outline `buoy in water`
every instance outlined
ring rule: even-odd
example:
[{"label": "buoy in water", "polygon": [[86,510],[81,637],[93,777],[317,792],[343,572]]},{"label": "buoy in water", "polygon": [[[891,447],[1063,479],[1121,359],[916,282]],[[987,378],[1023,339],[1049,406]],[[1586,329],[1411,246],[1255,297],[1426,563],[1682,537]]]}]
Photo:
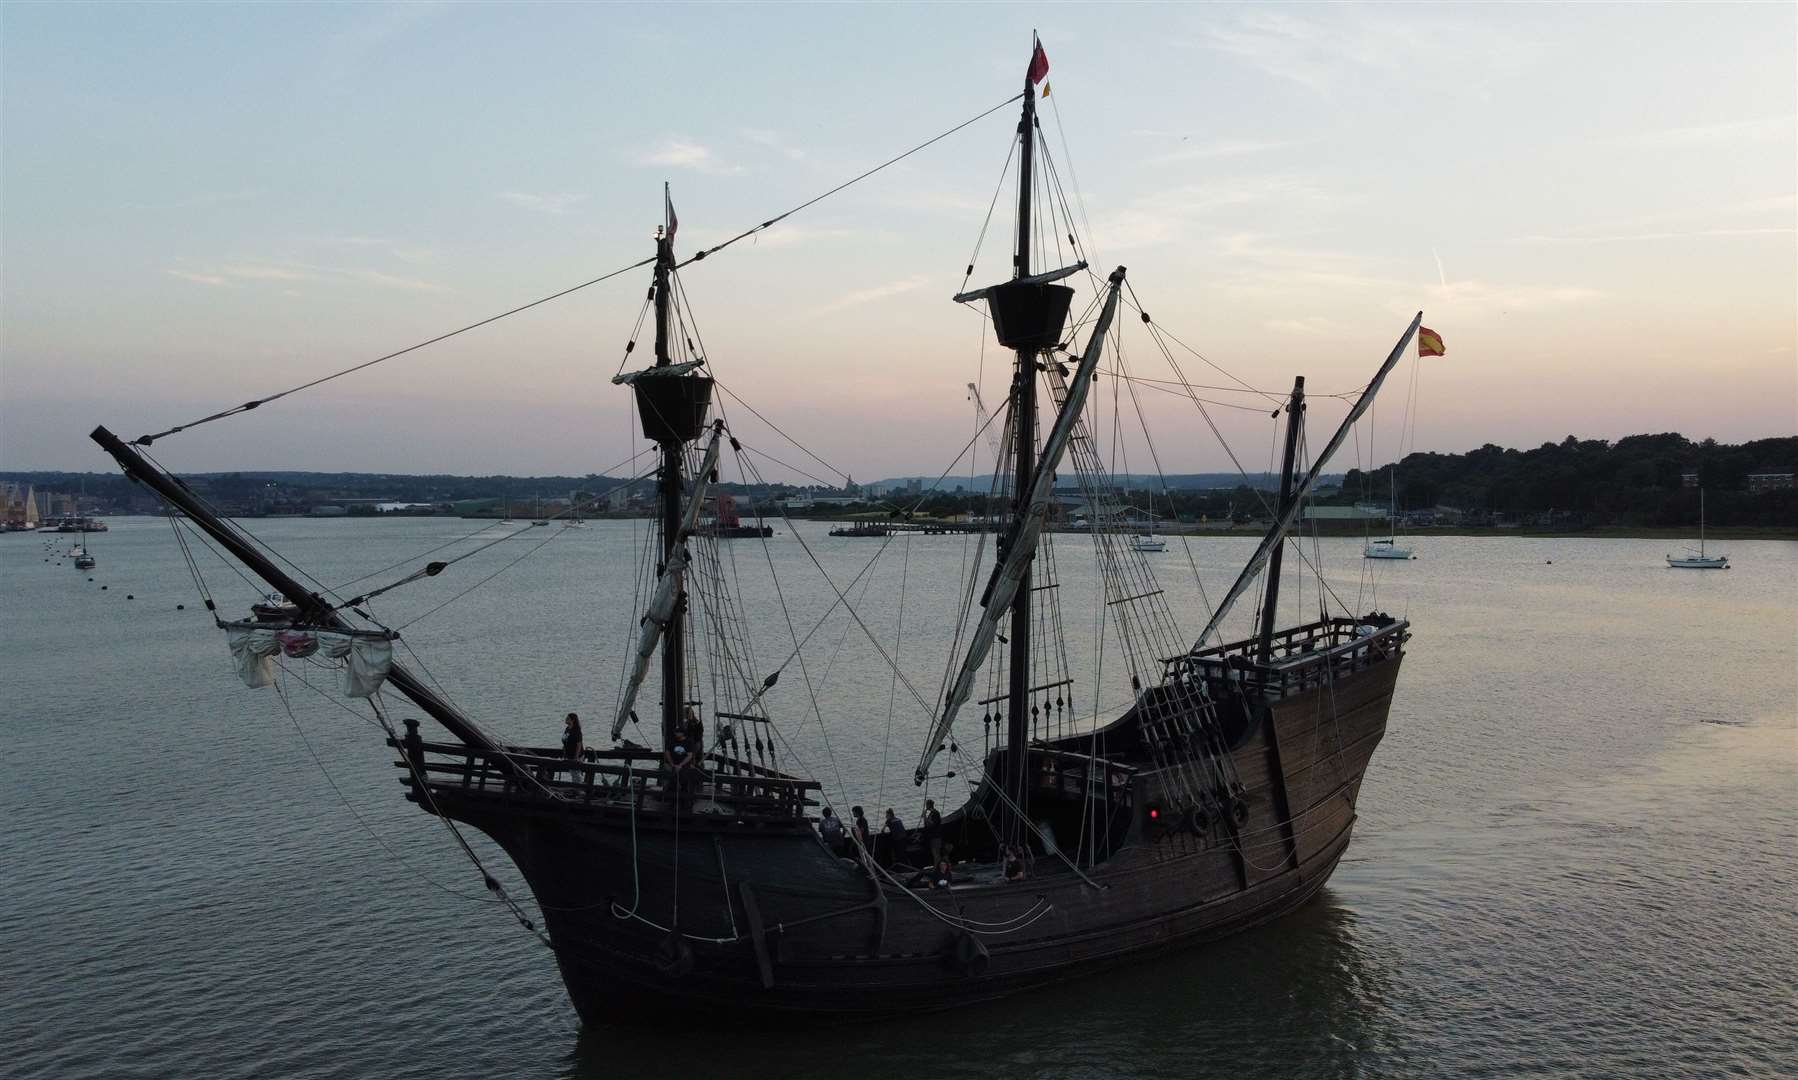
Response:
[{"label": "buoy in water", "polygon": [[177,610],[184,610],[184,604],[177,604],[176,607]]},{"label": "buoy in water", "polygon": [[103,591],[107,589],[108,587],[103,585],[102,587],[101,587]]},{"label": "buoy in water", "polygon": [[129,600],[133,600],[134,598],[134,594],[127,594],[127,599]]}]

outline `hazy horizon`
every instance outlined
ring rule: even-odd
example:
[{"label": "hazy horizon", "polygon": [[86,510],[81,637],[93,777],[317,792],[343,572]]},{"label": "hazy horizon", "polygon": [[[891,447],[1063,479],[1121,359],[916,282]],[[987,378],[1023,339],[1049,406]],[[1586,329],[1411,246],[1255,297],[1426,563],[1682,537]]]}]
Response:
[{"label": "hazy horizon", "polygon": [[[1316,395],[1363,384],[1417,309],[1446,340],[1448,356],[1422,361],[1414,449],[1444,451],[1672,431],[1732,443],[1798,432],[1798,10],[1790,5],[1133,7],[1128,21],[1101,7],[8,6],[0,19],[0,470],[106,470],[86,432],[101,423],[128,437],[167,427],[402,347],[649,256],[664,180],[672,181],[683,255],[787,209],[1017,93],[1034,22],[1052,63],[1043,126],[1070,190],[1076,173],[1099,267],[1121,264],[1156,322],[1253,387],[1278,396],[1302,373]],[[964,384],[978,380],[990,406],[1003,399],[1008,365],[974,313],[951,304],[997,181],[1016,114],[1011,107],[682,274],[718,377],[826,460],[863,481],[939,472],[975,430]],[[178,471],[285,470],[578,476],[606,469],[641,447],[626,392],[609,384],[644,299],[646,269],[310,392],[158,443],[157,456]],[[1150,392],[1143,399],[1164,473],[1229,472],[1232,464],[1187,402]],[[1265,469],[1273,433],[1266,399],[1218,390],[1213,415],[1249,473]],[[1414,357],[1382,399],[1373,447],[1349,446],[1330,470],[1391,459]],[[724,397],[742,441],[798,465],[793,448]],[[1002,277],[1010,212],[1002,195],[975,278]],[[1167,376],[1142,334],[1125,341],[1135,375]],[[1346,405],[1319,395],[1312,418],[1315,446]],[[1136,436],[1118,471],[1153,471]],[[1192,383],[1229,382],[1180,353]]]}]

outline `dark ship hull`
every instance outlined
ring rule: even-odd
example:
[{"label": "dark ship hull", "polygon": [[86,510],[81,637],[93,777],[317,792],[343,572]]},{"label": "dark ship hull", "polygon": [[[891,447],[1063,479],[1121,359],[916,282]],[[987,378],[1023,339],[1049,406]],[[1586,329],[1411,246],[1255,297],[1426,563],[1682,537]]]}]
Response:
[{"label": "dark ship hull", "polygon": [[[1325,883],[1350,841],[1361,780],[1383,733],[1407,629],[1393,622],[1369,637],[1312,638],[1300,659],[1256,668],[1233,646],[1201,665],[1221,711],[1240,716],[1231,749],[1244,793],[1237,821],[1171,824],[1172,782],[1167,770],[1129,767],[1132,713],[1105,729],[1106,743],[1125,747],[1103,758],[1109,852],[1077,873],[1052,856],[1039,854],[1030,878],[1006,883],[995,864],[974,864],[949,892],[909,890],[827,850],[805,815],[807,783],[785,791],[774,773],[718,782],[683,799],[671,794],[650,764],[596,765],[555,802],[506,779],[463,747],[441,747],[459,761],[433,761],[439,747],[412,747],[430,785],[409,798],[487,833],[505,849],[536,893],[571,998],[586,1023],[607,1023],[681,1006],[728,1005],[722,1016],[860,1017],[947,1008],[1006,995],[1261,924],[1304,904]],[[1091,735],[1033,746],[1034,806],[1092,786],[1084,772]],[[945,824],[949,835],[976,844],[980,793]],[[792,808],[785,816],[731,810],[754,792]]]}]

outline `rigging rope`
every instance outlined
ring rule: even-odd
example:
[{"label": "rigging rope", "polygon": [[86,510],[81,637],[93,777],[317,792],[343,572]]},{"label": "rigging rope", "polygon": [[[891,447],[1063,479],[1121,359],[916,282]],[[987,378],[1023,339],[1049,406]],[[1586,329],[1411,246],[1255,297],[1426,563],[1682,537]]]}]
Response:
[{"label": "rigging rope", "polygon": [[1019,93],[969,119],[795,207],[755,226],[711,248],[703,250],[676,265],[676,269],[704,259],[744,239],[762,232],[790,216],[809,207],[966,128],[1023,97],[1023,93]]},{"label": "rigging rope", "polygon": [[[657,257],[651,256],[578,284],[414,344],[277,392],[236,405],[162,431],[137,437],[130,445],[142,447],[151,445],[154,441],[198,426],[246,412],[288,396],[416,351],[561,298],[653,263]],[[758,234],[792,215],[808,208],[956,133],[1021,98],[1019,94],[806,201],[719,244],[699,252],[678,264],[675,269],[704,259],[748,237]]]},{"label": "rigging rope", "polygon": [[654,262],[656,257],[652,256],[552,294],[395,351],[278,392],[240,404],[157,433],[141,436],[130,444],[141,447],[151,445],[155,440],[208,423],[255,409],[263,405],[407,354],[571,294]]}]

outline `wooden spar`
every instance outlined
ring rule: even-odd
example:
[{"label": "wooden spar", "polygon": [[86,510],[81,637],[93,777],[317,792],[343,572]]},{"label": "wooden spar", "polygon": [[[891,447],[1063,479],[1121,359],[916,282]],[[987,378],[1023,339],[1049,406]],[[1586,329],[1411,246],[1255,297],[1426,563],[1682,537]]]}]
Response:
[{"label": "wooden spar", "polygon": [[1395,366],[1419,328],[1422,316],[1419,312],[1321,453],[1314,460],[1312,468],[1294,493],[1292,502],[1283,508],[1255,554],[1245,566],[1229,590],[1220,601],[1192,649],[1198,651],[1217,629],[1265,563],[1274,548],[1282,543],[1296,516],[1298,508],[1321,476],[1325,466],[1346,438],[1353,425],[1371,405],[1386,377]]},{"label": "wooden spar", "polygon": [[[683,727],[686,593],[683,582],[677,589],[671,615],[662,632],[661,676],[662,680],[661,730],[665,749],[671,750]],[[674,265],[672,242],[671,200],[665,184],[665,223],[657,238],[657,256],[654,275],[655,334],[654,343],[655,367],[664,368],[673,364],[669,349],[670,312],[671,308],[670,278]],[[660,443],[661,461],[659,487],[662,542],[661,559],[665,569],[674,556],[681,526],[682,443],[668,438]]]},{"label": "wooden spar", "polygon": [[[1002,783],[1018,815],[1026,820],[1029,789],[1028,742],[1029,735],[1028,698],[1030,679],[1032,612],[1032,568],[1026,562],[1011,607],[1007,715],[1007,774]],[[1013,403],[1014,500],[1017,515],[1026,513],[1025,499],[1031,491],[1035,476],[1036,377],[1037,349],[1033,344],[1017,348]],[[1014,281],[1030,278],[1031,208],[1034,160],[1035,86],[1027,69],[1019,131],[1021,141]]]},{"label": "wooden spar", "polygon": [[[339,629],[354,629],[334,611],[330,602],[281,570],[235,529],[212,512],[184,484],[151,463],[102,425],[89,436],[120,464],[128,478],[144,483],[171,505],[180,510],[227,551],[296,606],[301,619]],[[518,781],[534,783],[522,767],[511,761],[504,746],[396,662],[385,680],[459,740],[490,753]]]},{"label": "wooden spar", "polygon": [[[1284,446],[1281,484],[1277,508],[1282,514],[1292,499],[1296,445],[1303,422],[1304,398],[1304,376],[1296,376],[1291,397],[1287,406],[1288,420]],[[1257,655],[1261,664],[1270,662],[1272,634],[1275,621],[1284,544],[1282,542],[1271,551],[1269,558]]]}]

